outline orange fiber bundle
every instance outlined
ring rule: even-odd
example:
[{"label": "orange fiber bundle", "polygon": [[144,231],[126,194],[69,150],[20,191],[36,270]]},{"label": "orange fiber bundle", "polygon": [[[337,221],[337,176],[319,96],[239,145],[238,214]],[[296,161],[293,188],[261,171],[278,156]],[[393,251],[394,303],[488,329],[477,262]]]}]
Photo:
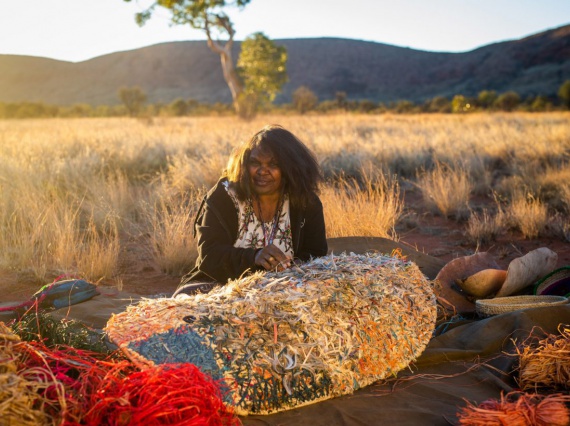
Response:
[{"label": "orange fiber bundle", "polygon": [[560,326],[560,335],[549,335],[539,341],[537,345],[523,345],[523,347],[519,352],[519,371],[518,384],[522,390],[528,390],[540,388],[545,388],[562,390],[566,390],[570,389],[570,327],[564,326]]},{"label": "orange fiber bundle", "polygon": [[462,408],[458,413],[458,425],[471,426],[565,426],[570,424],[570,414],[565,404],[570,401],[570,395],[557,394],[548,396],[516,392],[512,392],[506,395],[501,394],[501,400],[487,400],[476,406],[468,402],[466,407]]}]

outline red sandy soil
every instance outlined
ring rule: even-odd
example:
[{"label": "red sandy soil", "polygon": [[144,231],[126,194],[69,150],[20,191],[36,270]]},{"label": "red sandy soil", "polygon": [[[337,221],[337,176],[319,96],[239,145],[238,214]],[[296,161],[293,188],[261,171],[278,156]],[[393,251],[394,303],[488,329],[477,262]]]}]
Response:
[{"label": "red sandy soil", "polygon": [[[501,236],[490,244],[478,247],[468,241],[465,235],[466,223],[448,219],[425,211],[420,196],[412,191],[406,194],[405,199],[406,212],[413,219],[405,221],[409,224],[397,229],[400,242],[422,252],[438,258],[446,262],[458,257],[470,255],[479,252],[487,251],[491,253],[502,268],[507,269],[510,261],[540,247],[547,247],[558,254],[558,267],[570,264],[570,243],[555,237],[543,237],[531,240],[524,239],[520,233],[509,233]],[[128,241],[122,254],[121,265],[121,278],[123,291],[144,296],[160,294],[171,295],[181,279],[161,272],[154,263],[150,254],[134,241]],[[0,272],[0,302],[27,300],[42,284],[24,275],[13,272]]]},{"label": "red sandy soil", "polygon": [[[500,267],[506,269],[512,260],[540,247],[546,247],[558,254],[558,260],[557,267],[570,265],[570,243],[557,237],[544,236],[534,239],[525,239],[520,232],[508,232],[498,237],[492,242],[478,247],[467,238],[465,233],[467,226],[465,221],[459,222],[452,218],[445,218],[439,215],[427,212],[422,213],[422,209],[426,211],[419,194],[409,191],[405,196],[405,212],[414,216],[413,225],[407,229],[398,229],[398,235],[401,242],[409,245],[419,251],[438,258],[446,262],[459,257],[471,255],[478,252],[488,252],[493,256]],[[477,207],[492,207],[488,200],[481,199],[477,201]]]}]

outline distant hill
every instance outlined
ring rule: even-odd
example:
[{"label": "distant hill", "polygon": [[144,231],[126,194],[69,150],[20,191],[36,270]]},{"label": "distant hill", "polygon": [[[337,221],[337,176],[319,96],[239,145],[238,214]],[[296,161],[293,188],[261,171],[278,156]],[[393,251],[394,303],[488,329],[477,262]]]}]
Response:
[{"label": "distant hill", "polygon": [[[514,90],[524,97],[538,94],[554,96],[562,83],[570,77],[570,24],[521,39],[488,45],[468,52],[456,53],[428,52],[378,43],[347,39],[329,38],[275,40],[287,48],[289,56],[288,69],[289,81],[276,102],[289,102],[293,91],[301,85],[309,86],[322,100],[333,98],[336,92],[345,91],[350,99],[366,99],[385,102],[407,99],[417,102],[438,96],[451,97],[456,94],[472,96],[483,90],[495,90],[499,93]],[[121,86],[140,86],[147,94],[150,102],[168,103],[177,98],[192,99],[210,103],[231,101],[230,93],[223,79],[218,55],[209,50],[204,40],[165,43],[129,51],[113,53],[77,63],[28,56],[0,55],[0,102],[41,101],[51,104],[66,105],[85,102],[94,105],[118,103],[117,92]],[[234,55],[237,59],[240,44],[236,43]]]}]

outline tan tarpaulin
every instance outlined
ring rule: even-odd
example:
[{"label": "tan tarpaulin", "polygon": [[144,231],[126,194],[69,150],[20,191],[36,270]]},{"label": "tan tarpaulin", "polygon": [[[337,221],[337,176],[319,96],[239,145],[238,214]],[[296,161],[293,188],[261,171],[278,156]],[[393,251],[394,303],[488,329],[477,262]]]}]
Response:
[{"label": "tan tarpaulin", "polygon": [[[512,374],[501,374],[495,369],[510,373],[516,365],[516,357],[503,354],[513,352],[513,339],[524,340],[533,332],[556,333],[559,323],[570,324],[570,305],[520,311],[480,320],[472,319],[449,325],[447,331],[432,339],[423,355],[411,366],[412,370],[400,373],[399,378],[412,375],[405,380],[369,386],[350,395],[332,399],[305,407],[271,415],[243,417],[242,421],[246,426],[269,425],[329,426],[368,425],[455,425],[457,409],[465,404],[464,399],[477,403],[489,398],[499,398],[501,391],[508,392],[516,386]],[[56,315],[79,319],[91,326],[102,328],[111,314],[120,312],[129,304],[141,297],[109,290],[89,301],[56,311]],[[347,251],[362,252],[373,249],[388,254],[395,248],[400,248],[404,254],[417,263],[426,276],[433,279],[443,265],[441,261],[394,242],[380,238],[348,237],[330,240],[330,250],[336,253]]]},{"label": "tan tarpaulin", "polygon": [[[269,425],[313,426],[416,425],[453,425],[458,407],[465,405],[464,399],[477,403],[489,398],[499,398],[502,390],[507,392],[516,387],[512,374],[500,375],[494,368],[510,373],[516,367],[516,357],[508,356],[503,353],[514,353],[512,338],[522,342],[533,332],[556,333],[559,323],[570,324],[570,304],[514,312],[481,320],[473,319],[450,325],[448,331],[432,339],[421,357],[411,365],[414,377],[398,383],[378,384],[359,390],[352,395],[335,398],[305,407],[271,415],[243,417],[242,421],[246,426]],[[127,294],[109,296],[101,295],[87,302],[57,311],[56,314],[79,318],[85,323],[101,328],[110,314],[121,310],[132,301]],[[413,375],[407,369],[399,377]],[[493,367],[484,367],[483,362]],[[448,375],[456,377],[440,377]]]}]

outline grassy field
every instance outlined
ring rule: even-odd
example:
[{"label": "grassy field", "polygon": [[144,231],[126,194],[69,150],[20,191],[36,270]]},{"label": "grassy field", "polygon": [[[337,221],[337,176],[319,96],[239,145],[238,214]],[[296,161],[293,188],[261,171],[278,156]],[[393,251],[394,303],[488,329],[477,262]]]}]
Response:
[{"label": "grassy field", "polygon": [[478,245],[510,231],[530,239],[546,234],[570,242],[570,113],[515,114],[414,115],[262,116],[249,123],[232,118],[128,119],[64,119],[0,121],[0,270],[16,271],[42,283],[62,274],[78,274],[95,282],[111,283],[121,279],[123,254],[128,244],[138,244],[167,274],[180,275],[191,268],[196,257],[192,229],[195,210],[204,191],[216,182],[233,147],[267,123],[280,123],[294,132],[316,152],[327,180],[322,192],[328,236],[369,235],[398,239],[398,228],[413,226],[414,213],[405,204],[405,191],[421,193],[423,210],[461,224],[466,239]]}]

